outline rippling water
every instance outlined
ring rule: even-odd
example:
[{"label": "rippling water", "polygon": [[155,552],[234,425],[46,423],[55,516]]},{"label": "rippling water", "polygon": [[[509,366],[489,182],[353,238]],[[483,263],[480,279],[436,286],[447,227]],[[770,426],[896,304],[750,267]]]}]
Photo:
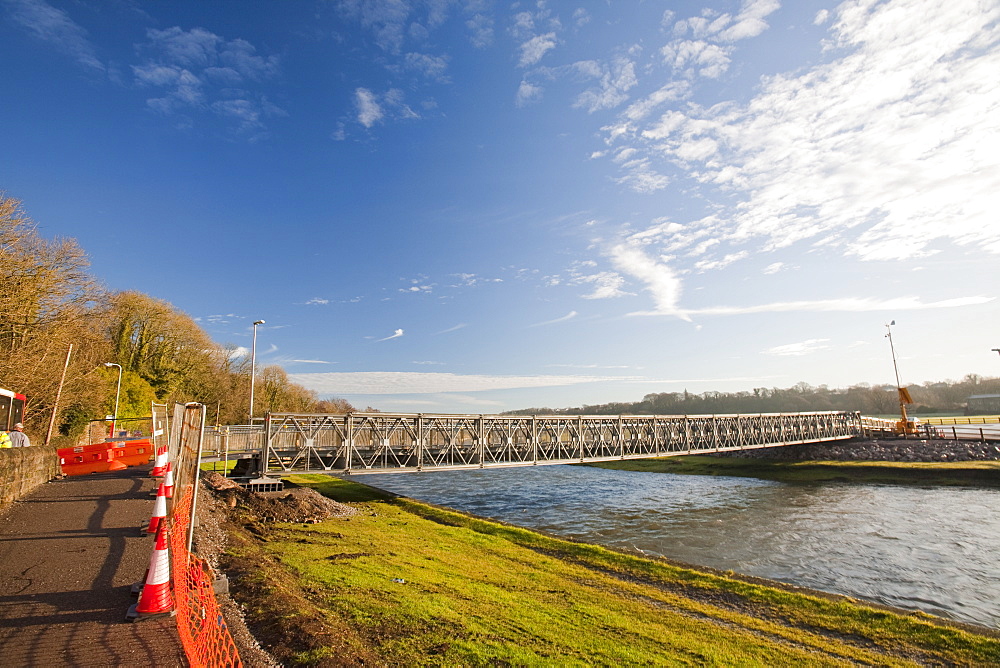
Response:
[{"label": "rippling water", "polygon": [[1000,490],[839,484],[818,485],[788,484],[744,478],[691,476],[618,471],[572,466],[543,466],[519,468],[369,476],[363,482],[417,499],[580,540],[655,554],[686,562],[763,577],[1000,628]]}]

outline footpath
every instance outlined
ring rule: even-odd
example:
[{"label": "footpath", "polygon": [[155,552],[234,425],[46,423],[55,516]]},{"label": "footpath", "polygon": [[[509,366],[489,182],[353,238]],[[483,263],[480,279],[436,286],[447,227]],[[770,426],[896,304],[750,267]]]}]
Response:
[{"label": "footpath", "polygon": [[34,492],[0,511],[0,666],[108,666],[141,665],[164,667],[187,665],[173,618],[150,619],[134,623],[124,622],[126,611],[135,600],[130,594],[131,585],[144,577],[154,545],[152,537],[141,531],[151,516],[156,482],[148,477],[149,465],[117,471],[54,480],[40,486]]}]

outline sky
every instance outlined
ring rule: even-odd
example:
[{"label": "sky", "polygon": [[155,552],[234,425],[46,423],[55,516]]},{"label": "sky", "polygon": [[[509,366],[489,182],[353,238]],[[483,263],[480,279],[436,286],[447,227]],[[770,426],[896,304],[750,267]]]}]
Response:
[{"label": "sky", "polygon": [[563,407],[640,399],[648,393],[895,383],[886,324],[890,323],[903,384],[1000,375],[1000,218],[1000,3],[991,0],[699,1],[328,0],[258,3],[110,0],[0,0],[0,191],[19,200],[45,237],[74,237],[89,254],[92,273],[110,290],[136,290],[164,300],[196,319],[215,342],[247,351],[257,319],[257,360],[320,394],[387,411],[478,414],[530,407]]}]

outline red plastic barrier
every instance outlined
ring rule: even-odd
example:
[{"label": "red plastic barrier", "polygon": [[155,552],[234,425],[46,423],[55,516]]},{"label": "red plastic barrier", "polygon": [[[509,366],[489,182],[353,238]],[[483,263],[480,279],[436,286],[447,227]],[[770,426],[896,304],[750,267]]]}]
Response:
[{"label": "red plastic barrier", "polygon": [[107,442],[59,449],[57,453],[60,459],[60,466],[64,475],[71,476],[121,469],[132,466],[148,463],[153,455],[154,449],[148,438],[131,441]]},{"label": "red plastic barrier", "polygon": [[115,452],[115,459],[129,466],[145,464],[152,460],[154,451],[154,445],[147,439],[111,443],[113,444]]}]

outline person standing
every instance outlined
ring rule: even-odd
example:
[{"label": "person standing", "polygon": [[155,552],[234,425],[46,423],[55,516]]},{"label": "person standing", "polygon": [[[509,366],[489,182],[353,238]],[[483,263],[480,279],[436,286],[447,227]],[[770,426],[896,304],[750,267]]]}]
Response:
[{"label": "person standing", "polygon": [[30,441],[27,435],[23,433],[24,425],[21,423],[17,423],[13,426],[13,430],[9,434],[11,443],[11,447],[30,447],[31,445]]}]

